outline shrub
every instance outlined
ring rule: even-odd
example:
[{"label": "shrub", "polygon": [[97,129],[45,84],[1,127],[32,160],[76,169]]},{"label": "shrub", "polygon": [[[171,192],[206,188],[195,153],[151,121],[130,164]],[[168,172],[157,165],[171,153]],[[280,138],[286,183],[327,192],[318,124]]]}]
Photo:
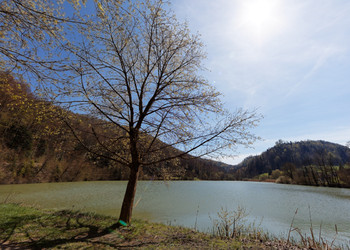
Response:
[{"label": "shrub", "polygon": [[272,179],[278,179],[283,173],[281,170],[277,169],[276,169],[272,171],[271,176]]},{"label": "shrub", "polygon": [[293,183],[292,182],[292,179],[290,177],[286,176],[280,176],[276,181],[276,183],[289,184]]},{"label": "shrub", "polygon": [[213,229],[213,234],[216,235],[220,236],[222,238],[234,238],[238,237],[243,233],[244,229],[244,224],[248,215],[245,208],[238,206],[236,210],[232,211],[228,211],[226,207],[225,210],[222,206],[221,209],[217,214],[218,218],[216,219],[212,219],[214,228]]},{"label": "shrub", "polygon": [[269,176],[268,173],[264,173],[259,175],[259,179],[260,181],[264,181],[264,180],[268,179]]}]

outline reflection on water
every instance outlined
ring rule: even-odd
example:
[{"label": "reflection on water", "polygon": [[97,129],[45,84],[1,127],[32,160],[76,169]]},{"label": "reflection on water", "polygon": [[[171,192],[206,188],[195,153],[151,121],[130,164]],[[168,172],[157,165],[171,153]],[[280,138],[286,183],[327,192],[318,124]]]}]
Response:
[{"label": "reflection on water", "polygon": [[[149,181],[139,182],[135,200],[136,206],[134,212],[135,217],[166,223],[182,225],[193,228],[197,219],[197,228],[203,231],[211,230],[212,224],[209,216],[214,217],[221,207],[233,210],[239,205],[245,207],[249,214],[248,221],[262,222],[261,227],[278,236],[286,236],[296,209],[298,209],[294,224],[301,229],[304,233],[308,233],[310,229],[310,212],[314,231],[316,235],[322,223],[322,235],[330,239],[334,237],[336,223],[338,231],[337,239],[349,244],[350,236],[350,189],[346,189],[289,185],[266,183],[219,181],[177,181],[171,182]],[[67,209],[73,209],[85,211],[90,211],[117,217],[127,182],[119,181],[103,182],[51,183],[15,185],[0,185],[0,201],[19,202],[44,208]]]}]

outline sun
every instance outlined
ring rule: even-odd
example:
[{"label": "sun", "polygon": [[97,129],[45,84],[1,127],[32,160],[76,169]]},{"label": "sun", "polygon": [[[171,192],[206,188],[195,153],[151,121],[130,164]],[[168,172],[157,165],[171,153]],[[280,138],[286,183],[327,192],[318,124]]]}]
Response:
[{"label": "sun", "polygon": [[267,40],[278,33],[283,29],[284,22],[284,18],[282,13],[281,1],[277,0],[247,0],[242,2],[239,13],[238,20],[240,28],[246,33],[244,34],[251,36],[251,38],[256,39],[261,42]]}]

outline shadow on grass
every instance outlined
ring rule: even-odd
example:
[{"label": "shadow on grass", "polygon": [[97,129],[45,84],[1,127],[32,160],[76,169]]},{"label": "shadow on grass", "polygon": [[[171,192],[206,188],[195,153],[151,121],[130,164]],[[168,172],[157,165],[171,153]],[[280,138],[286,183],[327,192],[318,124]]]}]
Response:
[{"label": "shadow on grass", "polygon": [[[156,248],[160,246],[164,248],[169,246],[189,249],[193,248],[200,249],[207,248],[208,244],[217,244],[203,234],[197,233],[189,229],[172,227],[135,220],[132,226],[126,227],[118,227],[119,225],[116,218],[93,214],[76,212],[68,210],[64,210],[56,212],[34,209],[36,208],[25,207],[14,204],[0,204],[0,249],[50,249],[54,248],[77,249],[121,249],[125,248],[132,249],[142,247]],[[221,240],[218,244],[222,244]]]},{"label": "shadow on grass", "polygon": [[[85,214],[63,210],[52,214],[40,213],[25,215],[6,215],[6,220],[1,221],[0,226],[0,248],[18,249],[29,248],[33,249],[52,248],[61,245],[77,244],[83,247],[92,246],[96,244],[103,246],[115,248],[120,248],[120,244],[123,237],[117,229],[120,224],[110,224],[110,218],[88,214]],[[113,231],[114,240],[102,238],[112,233]]]}]

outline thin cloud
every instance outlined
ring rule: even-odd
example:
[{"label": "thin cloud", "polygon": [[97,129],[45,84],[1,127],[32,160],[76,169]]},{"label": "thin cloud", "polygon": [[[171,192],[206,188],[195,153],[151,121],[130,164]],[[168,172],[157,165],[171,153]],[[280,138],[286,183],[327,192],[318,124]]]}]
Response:
[{"label": "thin cloud", "polygon": [[343,51],[342,49],[338,48],[330,47],[326,47],[328,48],[320,48],[318,49],[320,54],[318,58],[310,70],[304,75],[300,81],[293,85],[291,89],[288,92],[285,97],[287,98],[291,96],[293,94],[304,84],[308,82],[310,78],[314,75],[320,70],[321,70],[324,64],[333,57],[340,55]]},{"label": "thin cloud", "polygon": [[[275,11],[274,18],[281,21],[281,26],[269,23],[270,19],[257,9],[250,13],[240,13],[247,0],[212,0],[173,0],[172,4],[178,17],[183,20],[187,20],[191,30],[201,34],[208,56],[206,67],[211,71],[202,73],[225,95],[224,101],[228,108],[244,107],[249,109],[259,107],[265,118],[256,132],[260,137],[272,139],[256,144],[256,150],[239,150],[242,155],[259,153],[274,145],[275,140],[287,138],[291,140],[321,139],[341,143],[350,140],[350,118],[345,109],[350,106],[350,99],[346,97],[350,92],[350,32],[350,2],[346,0],[271,0],[275,5],[265,9],[270,15]],[[265,25],[272,25],[268,30],[258,30],[262,27],[253,18],[258,15]],[[343,125],[344,129],[338,128],[339,124]],[[252,0],[252,4],[260,0]]]}]

